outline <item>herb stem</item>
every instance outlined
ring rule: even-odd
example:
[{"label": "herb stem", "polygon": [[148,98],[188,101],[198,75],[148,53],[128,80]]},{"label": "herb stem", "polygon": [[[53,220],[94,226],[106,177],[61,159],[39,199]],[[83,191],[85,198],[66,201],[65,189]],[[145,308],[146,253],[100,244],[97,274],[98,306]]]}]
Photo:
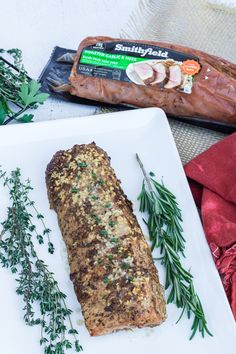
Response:
[{"label": "herb stem", "polygon": [[[32,235],[36,234],[37,239],[39,235],[32,221],[32,216],[27,209],[32,206],[36,216],[40,220],[44,230],[44,234],[48,234],[49,230],[43,220],[43,216],[39,213],[33,202],[29,199],[29,191],[32,190],[29,180],[22,184],[20,177],[20,169],[15,169],[8,178],[5,172],[0,170],[0,177],[9,191],[12,204],[8,209],[7,219],[1,224],[3,228],[1,233],[2,237],[0,241],[0,262],[3,267],[10,268],[12,272],[18,274],[16,279],[18,285],[16,290],[17,294],[22,296],[25,304],[23,308],[24,312],[24,319],[27,325],[41,325],[40,338],[40,344],[44,346],[44,350],[45,354],[64,354],[65,350],[72,347],[71,341],[66,338],[64,334],[73,335],[75,348],[78,353],[82,349],[76,336],[77,332],[73,327],[70,315],[71,311],[67,306],[65,301],[66,295],[61,292],[57,283],[47,266],[38,256],[34,248]],[[40,318],[35,317],[34,309],[38,302],[40,309]],[[50,245],[49,252],[53,251]],[[67,329],[66,321],[69,325]]]},{"label": "herb stem", "polygon": [[147,213],[148,218],[145,222],[147,226],[152,244],[151,251],[156,247],[160,249],[161,263],[165,267],[166,271],[165,290],[171,288],[167,299],[167,303],[175,303],[177,307],[182,309],[177,324],[182,317],[185,311],[189,319],[192,312],[194,316],[193,324],[191,328],[192,332],[190,339],[192,339],[198,330],[204,338],[205,333],[212,335],[207,327],[207,323],[203,309],[199,298],[195,291],[193,281],[193,276],[181,265],[180,255],[184,256],[185,242],[183,235],[183,229],[181,225],[182,219],[182,215],[175,197],[164,185],[159,183],[153,178],[154,174],[151,172],[147,174],[142,162],[137,154],[135,155],[144,176],[141,193],[138,198],[140,202],[140,211]]},{"label": "herb stem", "polygon": [[29,107],[25,107],[23,108],[16,113],[15,112],[12,116],[11,114],[10,117],[6,120],[4,121],[3,125],[6,125],[13,120],[16,120],[17,116],[18,117],[25,112],[28,108]]},{"label": "herb stem", "polygon": [[148,188],[150,192],[150,193],[154,193],[154,190],[153,189],[149,178],[143,164],[137,152],[136,154],[136,158],[139,164],[142,171],[147,184]]},{"label": "herb stem", "polygon": [[[22,52],[18,49],[12,49],[7,51],[0,49],[0,53],[5,53],[10,54],[13,64],[0,56],[0,125],[6,125],[15,119],[19,122],[30,122],[33,118],[33,114],[24,114],[28,109],[37,108],[38,104],[42,104],[47,98],[48,94],[40,92],[41,85],[36,81],[31,79],[27,74],[22,63]],[[9,108],[9,104],[12,104],[12,109]]]}]

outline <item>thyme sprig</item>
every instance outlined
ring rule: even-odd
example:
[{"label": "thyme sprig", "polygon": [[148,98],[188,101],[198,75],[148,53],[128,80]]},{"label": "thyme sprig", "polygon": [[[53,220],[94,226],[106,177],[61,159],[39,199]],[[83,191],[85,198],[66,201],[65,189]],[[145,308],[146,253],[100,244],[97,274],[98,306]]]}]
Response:
[{"label": "thyme sprig", "polygon": [[189,320],[193,314],[194,318],[191,328],[192,333],[190,337],[190,341],[199,330],[203,337],[207,333],[212,336],[207,327],[207,323],[201,302],[195,290],[193,282],[193,277],[191,273],[185,270],[181,262],[180,255],[184,256],[185,242],[183,235],[183,230],[181,224],[182,220],[181,211],[175,197],[163,184],[158,182],[154,179],[155,175],[152,171],[147,175],[142,162],[136,153],[137,160],[142,170],[144,177],[141,192],[138,198],[140,202],[140,212],[147,212],[148,218],[145,222],[147,226],[152,244],[152,251],[155,247],[159,248],[161,257],[159,259],[164,266],[166,271],[165,284],[165,290],[170,289],[169,294],[167,299],[167,303],[173,303],[182,310],[177,324],[185,312]]},{"label": "thyme sprig", "polygon": [[[13,120],[24,123],[32,121],[33,117],[34,117],[32,113],[28,114],[24,113],[28,110],[37,108],[38,104],[43,104],[49,95],[45,93],[40,92],[41,85],[36,80],[32,80],[27,74],[22,62],[22,54],[21,50],[16,48],[8,50],[0,49],[0,125],[8,123]],[[3,57],[4,53],[11,57],[12,64]]]},{"label": "thyme sprig", "polygon": [[[82,348],[77,337],[77,332],[73,327],[70,315],[71,311],[67,306],[65,301],[66,295],[60,290],[57,282],[45,263],[38,257],[33,243],[35,237],[41,245],[44,241],[44,237],[48,236],[48,251],[53,254],[54,248],[49,236],[50,231],[46,226],[43,219],[43,215],[39,213],[34,203],[29,197],[29,193],[32,189],[29,179],[24,184],[21,180],[21,173],[19,169],[15,169],[7,178],[6,173],[0,170],[0,177],[3,181],[4,186],[8,186],[9,190],[11,205],[8,209],[6,220],[2,224],[2,230],[0,240],[0,262],[3,267],[9,268],[13,274],[17,274],[16,280],[18,284],[16,290],[17,294],[23,297],[24,305],[23,309],[25,322],[29,325],[41,325],[41,334],[40,343],[44,348],[44,354],[64,354],[66,349],[74,347],[77,352],[81,352]],[[43,231],[42,235],[38,233],[37,229],[33,222],[34,215],[31,213],[32,211],[41,222],[43,227]],[[40,316],[36,315],[35,311],[38,306],[40,310]],[[74,340],[68,339],[68,335],[72,335]]]}]

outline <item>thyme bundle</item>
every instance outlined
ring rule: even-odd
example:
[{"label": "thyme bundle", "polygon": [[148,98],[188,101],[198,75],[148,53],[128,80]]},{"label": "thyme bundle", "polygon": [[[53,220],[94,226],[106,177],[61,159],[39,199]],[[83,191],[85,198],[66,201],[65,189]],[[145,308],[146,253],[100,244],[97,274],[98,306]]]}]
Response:
[{"label": "thyme bundle", "polygon": [[[73,327],[70,315],[72,311],[68,309],[65,301],[66,295],[60,290],[57,282],[45,263],[38,256],[35,250],[34,243],[35,238],[39,244],[44,243],[45,236],[47,237],[48,249],[49,253],[54,253],[54,248],[50,238],[50,231],[46,226],[43,219],[43,215],[38,212],[34,202],[30,200],[29,193],[32,189],[29,179],[24,184],[21,180],[21,173],[19,169],[15,169],[7,178],[6,173],[0,170],[0,177],[3,181],[4,186],[8,187],[11,201],[11,205],[8,209],[7,218],[2,224],[2,230],[0,238],[0,262],[3,267],[10,269],[12,273],[16,275],[17,286],[16,291],[18,295],[22,296],[24,303],[23,311],[26,324],[31,325],[41,325],[41,334],[40,343],[44,348],[44,354],[64,354],[66,349],[74,347],[77,352],[81,352],[82,348],[77,337],[77,332]],[[34,213],[41,222],[43,231],[40,235],[36,227],[33,222],[34,218]],[[37,316],[35,312],[37,305],[39,305],[40,311],[40,316]],[[73,335],[73,342],[67,337]]]},{"label": "thyme bundle", "polygon": [[142,170],[144,177],[141,192],[138,198],[140,202],[140,212],[147,212],[148,218],[146,222],[152,244],[152,251],[156,246],[160,251],[161,256],[159,259],[164,266],[166,271],[165,288],[170,290],[166,303],[173,303],[182,310],[177,324],[185,312],[189,320],[192,314],[194,318],[191,328],[192,333],[190,337],[190,341],[198,330],[204,338],[205,333],[212,335],[207,327],[207,323],[201,302],[195,290],[193,282],[193,277],[191,273],[185,270],[181,262],[180,255],[184,256],[185,242],[183,235],[183,230],[181,224],[182,220],[181,211],[178,206],[175,196],[162,184],[158,183],[154,178],[155,174],[151,172],[147,174],[141,161],[137,153],[136,156],[137,160]]}]

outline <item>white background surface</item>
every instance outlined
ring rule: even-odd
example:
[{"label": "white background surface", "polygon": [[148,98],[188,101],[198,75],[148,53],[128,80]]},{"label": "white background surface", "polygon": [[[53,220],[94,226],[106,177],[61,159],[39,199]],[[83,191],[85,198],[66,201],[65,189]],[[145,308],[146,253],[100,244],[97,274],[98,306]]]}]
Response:
[{"label": "white background surface", "polygon": [[[112,114],[107,117],[102,116],[49,122],[7,127],[0,131],[0,161],[8,171],[17,166],[21,167],[25,178],[30,176],[34,190],[31,195],[39,210],[46,216],[47,226],[53,231],[51,236],[56,250],[54,256],[48,255],[44,246],[38,247],[40,257],[44,259],[50,270],[54,272],[62,291],[66,293],[69,306],[73,311],[73,321],[79,330],[79,336],[84,347],[85,354],[203,354],[234,354],[236,345],[236,330],[232,314],[205,238],[197,211],[166,119],[163,111],[153,108]],[[183,214],[183,224],[186,241],[186,257],[183,261],[184,266],[194,275],[195,287],[202,301],[210,330],[215,334],[213,338],[207,336],[203,340],[199,334],[189,342],[190,324],[185,315],[178,325],[174,324],[181,313],[174,305],[167,305],[168,319],[160,327],[137,329],[133,331],[124,331],[100,337],[90,337],[85,327],[80,324],[82,318],[79,305],[69,278],[66,256],[54,210],[49,211],[49,206],[44,179],[46,166],[55,152],[60,149],[68,148],[77,143],[89,143],[94,140],[111,155],[111,163],[121,181],[125,192],[134,204],[134,210],[143,227],[142,216],[138,211],[137,195],[140,191],[142,176],[140,169],[135,159],[135,152],[139,153],[148,171],[153,170],[160,179],[163,175],[166,186],[171,189],[176,196]],[[0,354],[39,354],[43,353],[38,343],[40,328],[27,327],[22,320],[22,301],[15,293],[15,281],[9,270],[0,268],[1,289],[0,294]],[[1,200],[0,221],[9,203],[6,192],[0,183]],[[159,263],[158,267],[162,285],[164,281],[163,268]],[[166,152],[156,154],[156,158],[149,161],[151,151]]]},{"label": "white background surface", "polygon": [[[33,78],[37,78],[46,64],[50,56],[55,45],[76,50],[82,39],[88,36],[104,35],[118,37],[121,28],[125,26],[131,12],[135,7],[139,0],[0,0],[1,7],[0,26],[0,47],[6,49],[16,47],[22,49],[25,66],[29,73]],[[49,99],[46,103],[37,110],[33,112],[37,121],[92,114],[96,109],[93,107],[83,107],[77,104],[61,102],[55,99]]]}]

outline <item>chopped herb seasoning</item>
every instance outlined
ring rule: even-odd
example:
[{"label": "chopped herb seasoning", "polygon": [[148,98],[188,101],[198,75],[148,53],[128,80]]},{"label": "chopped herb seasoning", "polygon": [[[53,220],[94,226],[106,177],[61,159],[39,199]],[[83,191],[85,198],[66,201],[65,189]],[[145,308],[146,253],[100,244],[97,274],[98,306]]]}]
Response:
[{"label": "chopped herb seasoning", "polygon": [[72,193],[77,193],[78,192],[78,188],[74,186],[73,188],[72,186]]},{"label": "chopped herb seasoning", "polygon": [[103,236],[107,236],[108,233],[107,233],[106,229],[102,229],[100,232],[101,235]]},{"label": "chopped herb seasoning", "polygon": [[81,179],[81,175],[77,175],[78,180],[80,180]]},{"label": "chopped herb seasoning", "polygon": [[98,225],[101,221],[101,220],[97,215],[95,218],[95,223]]},{"label": "chopped herb seasoning", "polygon": [[106,284],[110,283],[109,282],[109,278],[107,276],[103,278],[103,282]]},{"label": "chopped herb seasoning", "polygon": [[110,227],[114,227],[115,226],[115,222],[114,221],[110,221],[109,224]]},{"label": "chopped herb seasoning", "polygon": [[100,257],[97,261],[98,264],[101,264],[102,263],[102,259]]},{"label": "chopped herb seasoning", "polygon": [[86,167],[89,165],[85,162],[79,162],[78,165],[80,167]]},{"label": "chopped herb seasoning", "polygon": [[91,199],[92,198],[94,200],[98,200],[99,199],[96,195],[92,195]]},{"label": "chopped herb seasoning", "polygon": [[107,203],[103,206],[106,208],[111,208],[111,203]]},{"label": "chopped herb seasoning", "polygon": [[113,236],[110,240],[110,242],[114,243],[118,243],[119,242],[118,238],[114,237]]},{"label": "chopped herb seasoning", "polygon": [[108,255],[108,258],[111,262],[113,259],[113,255]]},{"label": "chopped herb seasoning", "polygon": [[99,181],[99,183],[102,187],[103,186],[105,185],[105,181],[102,177]]},{"label": "chopped herb seasoning", "polygon": [[97,176],[95,172],[92,172],[92,177],[94,178],[98,177]]},{"label": "chopped herb seasoning", "polygon": [[101,221],[101,219],[95,214],[91,214],[91,217],[96,221],[94,222],[98,225]]},{"label": "chopped herb seasoning", "polygon": [[130,268],[130,264],[126,262],[122,262],[121,267],[123,269],[129,269]]}]

